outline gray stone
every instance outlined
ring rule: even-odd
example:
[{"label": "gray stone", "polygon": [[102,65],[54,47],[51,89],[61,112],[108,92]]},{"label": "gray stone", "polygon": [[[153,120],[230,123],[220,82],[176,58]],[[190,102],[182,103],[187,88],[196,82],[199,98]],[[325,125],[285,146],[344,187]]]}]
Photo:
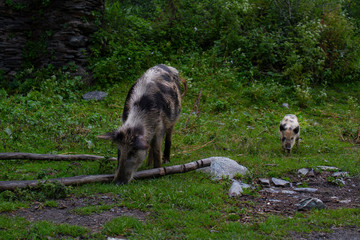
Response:
[{"label": "gray stone", "polygon": [[343,179],[339,179],[338,181],[340,186],[345,186],[346,184],[346,183]]},{"label": "gray stone", "polygon": [[298,174],[304,176],[306,176],[309,172],[310,170],[306,168],[302,168],[298,170]]},{"label": "gray stone", "polygon": [[85,100],[90,100],[95,99],[99,101],[103,99],[107,96],[107,93],[99,91],[91,91],[93,92],[89,92],[82,95],[82,98]]},{"label": "gray stone", "polygon": [[316,198],[305,198],[307,199],[302,199],[297,205],[297,210],[300,211],[315,209],[324,209],[326,207],[325,205],[320,199]]},{"label": "gray stone", "polygon": [[349,204],[351,201],[351,199],[346,199],[348,200],[340,200],[339,203],[345,204]]},{"label": "gray stone", "polygon": [[252,187],[250,186],[252,185],[244,183],[240,183],[240,184],[243,189],[247,189]]},{"label": "gray stone", "polygon": [[234,180],[229,190],[229,197],[234,197],[241,196],[243,191],[243,190],[240,183],[238,181]]},{"label": "gray stone", "polygon": [[307,174],[308,177],[314,177],[315,175],[314,171],[312,168]]},{"label": "gray stone", "polygon": [[294,188],[293,190],[297,192],[303,192],[310,193],[314,193],[318,191],[318,189],[314,188]]},{"label": "gray stone", "polygon": [[272,178],[272,181],[275,186],[288,187],[290,186],[290,182],[288,182],[288,181],[276,178]]},{"label": "gray stone", "polygon": [[349,177],[349,173],[347,172],[336,172],[331,175],[334,177]]},{"label": "gray stone", "polygon": [[261,192],[276,193],[280,193],[280,190],[272,188],[266,188],[264,189],[259,191]]},{"label": "gray stone", "polygon": [[228,177],[229,179],[233,179],[235,175],[239,174],[240,175],[245,175],[249,172],[247,168],[239,164],[235,161],[229,158],[223,157],[212,157],[212,159],[210,167],[210,173],[214,178],[216,180],[222,179],[224,177]]},{"label": "gray stone", "polygon": [[281,193],[284,194],[292,195],[296,194],[296,192],[291,190],[281,190]]},{"label": "gray stone", "polygon": [[336,167],[326,166],[317,166],[316,168],[320,170],[327,171],[337,171],[340,169]]},{"label": "gray stone", "polygon": [[270,185],[270,180],[265,178],[259,178],[259,180],[260,184],[266,187],[269,187]]},{"label": "gray stone", "polygon": [[283,103],[282,106],[286,108],[289,108],[289,104],[287,103]]}]

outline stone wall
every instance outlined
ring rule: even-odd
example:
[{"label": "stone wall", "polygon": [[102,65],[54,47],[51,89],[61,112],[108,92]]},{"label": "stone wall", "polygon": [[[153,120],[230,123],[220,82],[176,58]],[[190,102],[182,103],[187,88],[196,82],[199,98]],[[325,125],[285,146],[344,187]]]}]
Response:
[{"label": "stone wall", "polygon": [[90,35],[97,30],[99,22],[101,22],[104,10],[104,0],[0,0],[0,69],[4,72],[6,76],[13,76],[20,68],[30,66],[41,67],[51,64],[58,67],[66,65],[73,62],[82,70],[86,65],[86,52],[88,48]]}]

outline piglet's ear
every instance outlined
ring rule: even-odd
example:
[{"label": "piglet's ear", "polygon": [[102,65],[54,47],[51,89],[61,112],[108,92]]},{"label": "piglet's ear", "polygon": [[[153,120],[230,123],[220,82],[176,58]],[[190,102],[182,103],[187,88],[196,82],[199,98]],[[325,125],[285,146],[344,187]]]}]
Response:
[{"label": "piglet's ear", "polygon": [[148,143],[146,141],[143,136],[139,135],[141,136],[136,136],[134,140],[133,147],[138,150],[147,150],[149,147]]},{"label": "piglet's ear", "polygon": [[116,133],[114,132],[111,132],[107,133],[100,135],[97,136],[98,139],[109,140],[114,140],[116,137]]},{"label": "piglet's ear", "polygon": [[280,125],[280,131],[284,131],[285,130],[285,126],[281,124]]},{"label": "piglet's ear", "polygon": [[298,126],[293,130],[296,135],[299,131],[300,129],[300,126]]}]

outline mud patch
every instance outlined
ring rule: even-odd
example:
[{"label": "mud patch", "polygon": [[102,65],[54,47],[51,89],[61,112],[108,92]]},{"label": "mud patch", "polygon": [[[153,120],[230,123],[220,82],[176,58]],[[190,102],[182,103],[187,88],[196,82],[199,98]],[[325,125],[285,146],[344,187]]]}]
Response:
[{"label": "mud patch", "polygon": [[289,235],[290,237],[294,239],[305,240],[319,240],[323,239],[330,240],[360,240],[360,228],[356,228],[356,227],[352,228],[348,227],[349,228],[333,228],[332,227],[331,232],[324,233],[326,232],[314,232],[307,234],[294,233]]},{"label": "mud patch", "polygon": [[[139,219],[140,221],[144,221],[149,214],[138,210],[130,209],[124,207],[120,207],[114,196],[108,195],[100,195],[88,198],[79,198],[73,197],[56,201],[58,207],[45,207],[44,203],[36,202],[29,208],[21,209],[11,213],[7,213],[8,216],[13,216],[23,217],[32,222],[41,221],[49,221],[58,224],[63,224],[76,225],[88,228],[91,233],[102,231],[101,230],[104,224],[116,217],[129,216]],[[88,215],[78,214],[73,210],[83,207],[96,206],[102,206],[104,205],[108,205],[110,209],[103,211],[95,212]]]}]

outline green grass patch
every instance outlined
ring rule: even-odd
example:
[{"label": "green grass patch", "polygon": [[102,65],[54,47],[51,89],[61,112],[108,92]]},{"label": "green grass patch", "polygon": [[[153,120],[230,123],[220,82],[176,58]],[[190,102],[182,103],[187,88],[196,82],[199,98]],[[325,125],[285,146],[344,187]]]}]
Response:
[{"label": "green grass patch", "polygon": [[[215,67],[208,53],[201,55],[193,53],[174,58],[170,65],[176,66],[188,81],[189,91],[183,100],[181,117],[175,128],[170,165],[181,164],[213,156],[228,157],[247,167],[251,173],[241,180],[250,183],[260,177],[285,177],[303,167],[312,168],[321,165],[335,166],[353,176],[360,176],[360,147],[353,140],[360,124],[359,88],[358,84],[345,84],[341,86],[319,86],[303,89],[290,85],[285,85],[275,80],[264,81],[245,81],[234,68],[226,64]],[[115,205],[141,211],[146,215],[145,220],[134,217],[119,217],[107,223],[99,233],[91,234],[84,228],[66,225],[58,225],[48,222],[31,223],[21,218],[11,218],[0,214],[0,238],[9,239],[34,238],[104,238],[108,236],[125,236],[130,239],[173,239],[177,238],[192,239],[232,239],[236,238],[257,239],[276,239],[288,237],[289,232],[331,231],[331,226],[358,226],[359,209],[325,210],[296,215],[291,218],[270,215],[261,216],[253,215],[251,202],[242,204],[241,199],[229,199],[227,195],[231,183],[227,178],[214,183],[205,173],[189,172],[155,179],[136,180],[127,185],[118,186],[111,183],[105,184],[96,183],[71,187],[46,182],[39,187],[14,191],[4,191],[0,193],[0,212],[8,212],[27,207],[34,201],[41,201],[44,206],[57,207],[55,200],[69,196],[86,197],[111,193],[115,200],[114,205],[104,205],[88,206],[75,209],[75,213],[86,216],[106,211]],[[69,83],[52,83],[50,78],[45,85],[54,91],[50,94],[40,87],[29,90],[26,94],[9,95],[0,90],[0,152],[21,152],[71,154],[92,154],[110,157],[116,156],[116,147],[105,141],[98,140],[95,136],[115,129],[120,125],[123,106],[128,90],[135,79],[116,83],[110,86],[95,86],[109,94],[104,101],[86,101],[81,99],[81,94],[90,89],[73,86]],[[95,161],[72,161],[1,160],[0,181],[43,179],[93,174],[113,174],[116,167],[117,162]],[[301,144],[289,155],[282,151],[278,130],[281,119],[288,113],[297,114],[301,127]],[[246,224],[241,223],[241,216],[248,216],[251,221]],[[72,80],[70,75],[62,77],[56,72],[56,79]],[[201,97],[195,112],[193,108],[201,90]],[[245,193],[258,198],[256,190]],[[283,107],[282,103],[289,103],[289,109]],[[145,163],[139,170],[148,169]]]},{"label": "green grass patch", "polygon": [[92,206],[80,207],[73,209],[73,213],[74,211],[75,213],[83,216],[95,214],[93,213],[101,213],[101,212],[110,210],[115,205],[99,205],[97,206]]}]

